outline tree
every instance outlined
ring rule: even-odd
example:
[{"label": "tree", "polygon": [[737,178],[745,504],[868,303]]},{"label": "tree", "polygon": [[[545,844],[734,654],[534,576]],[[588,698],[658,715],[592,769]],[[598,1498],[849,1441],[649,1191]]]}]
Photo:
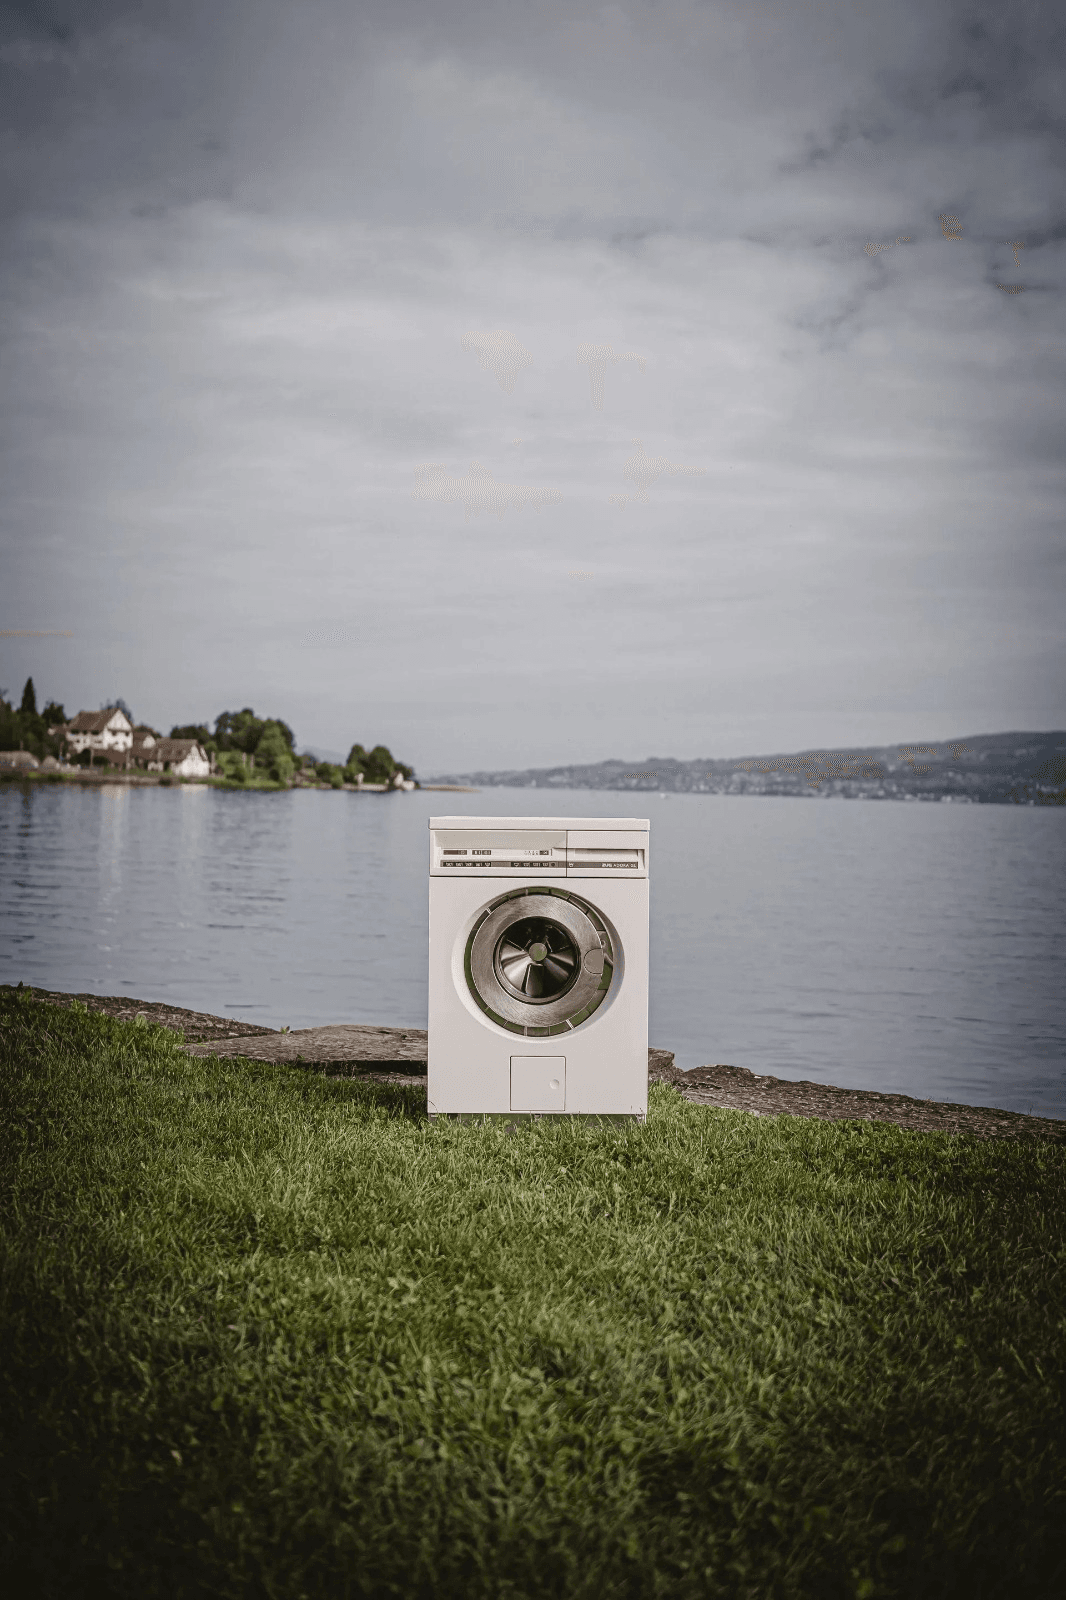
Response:
[{"label": "tree", "polygon": [[365,781],[385,784],[389,783],[396,769],[396,764],[388,748],[379,744],[367,755],[364,773]]},{"label": "tree", "polygon": [[18,749],[23,736],[19,715],[5,699],[0,699],[0,749],[7,750]]},{"label": "tree", "polygon": [[36,712],[36,697],[32,677],[27,681],[23,694],[21,708],[17,711],[4,698],[0,698],[0,749],[25,749],[40,758],[57,750],[56,741],[49,741],[47,737],[47,722]]},{"label": "tree", "polygon": [[247,707],[236,713],[225,711],[215,720],[215,737],[220,749],[225,751],[235,749],[250,753],[254,753],[263,725],[262,720],[256,717],[252,708]]},{"label": "tree", "polygon": [[60,726],[66,724],[67,718],[63,705],[54,701],[49,701],[45,706],[41,714],[46,726]]},{"label": "tree", "polygon": [[249,754],[258,754],[259,741],[268,726],[279,730],[291,758],[295,739],[292,730],[280,719],[259,719],[251,708],[247,707],[236,713],[225,711],[215,721],[215,737],[219,750],[240,749]]},{"label": "tree", "polygon": [[135,720],[133,712],[122,697],[114,697],[101,705],[99,710],[116,709],[120,710],[125,714],[131,725],[135,725]]},{"label": "tree", "polygon": [[361,744],[357,743],[351,747],[346,764],[346,773],[353,781],[358,773],[362,773],[364,780],[373,783],[389,784],[398,772],[409,778],[413,778],[414,768],[396,760],[386,746],[378,745],[368,753]]},{"label": "tree", "polygon": [[286,740],[287,730],[284,725],[272,720],[264,724],[255,750],[257,766],[265,766],[275,782],[287,782],[295,769],[291,751],[291,733]]}]

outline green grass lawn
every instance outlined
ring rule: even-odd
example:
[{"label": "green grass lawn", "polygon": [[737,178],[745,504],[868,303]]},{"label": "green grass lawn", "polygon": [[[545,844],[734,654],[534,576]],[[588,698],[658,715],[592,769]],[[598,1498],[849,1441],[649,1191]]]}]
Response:
[{"label": "green grass lawn", "polygon": [[0,1301],[1,1563],[22,1597],[464,1597],[902,1597],[1060,1596],[1064,1588],[1064,1151],[1060,1146],[915,1135],[885,1125],[757,1118],[689,1105],[664,1085],[652,1087],[648,1125],[441,1125],[424,1119],[424,1094],[243,1061],[187,1058],[167,1031],[36,1004],[23,997],[0,1001],[2,1297]]}]

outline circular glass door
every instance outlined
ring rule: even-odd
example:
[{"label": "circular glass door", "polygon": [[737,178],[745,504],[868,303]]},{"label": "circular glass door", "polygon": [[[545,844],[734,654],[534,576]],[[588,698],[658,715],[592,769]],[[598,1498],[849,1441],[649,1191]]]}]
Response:
[{"label": "circular glass door", "polygon": [[609,932],[595,909],[580,897],[555,889],[531,888],[514,891],[487,905],[466,943],[465,968],[468,986],[476,1003],[492,1019],[513,1032],[534,1035],[565,1033],[587,1020],[608,995],[614,976],[615,954]]}]

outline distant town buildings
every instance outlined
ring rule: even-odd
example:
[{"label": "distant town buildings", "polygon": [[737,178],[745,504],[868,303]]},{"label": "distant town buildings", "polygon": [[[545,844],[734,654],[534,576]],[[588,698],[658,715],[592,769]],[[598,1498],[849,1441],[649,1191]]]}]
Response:
[{"label": "distant town buildings", "polygon": [[0,697],[0,768],[8,777],[96,769],[84,775],[100,778],[117,769],[132,778],[135,773],[158,775],[165,784],[173,779],[203,781],[215,776],[227,784],[341,788],[371,792],[411,791],[417,787],[411,768],[395,760],[384,744],[367,751],[356,742],[343,765],[317,760],[309,750],[297,756],[291,728],[278,719],[258,719],[250,707],[238,713],[224,712],[216,719],[214,734],[202,723],[173,726],[169,737],[144,723],[134,724],[132,715],[121,700],[96,711],[82,710],[68,719],[62,705],[51,700],[38,715],[33,684],[29,679],[18,711]]},{"label": "distant town buildings", "polygon": [[108,707],[97,712],[81,711],[65,725],[49,729],[50,736],[62,738],[69,754],[79,756],[88,750],[93,761],[97,756],[106,764],[127,769],[139,767],[148,771],[167,772],[180,777],[207,777],[213,768],[207,753],[196,739],[164,738],[146,725],[133,726],[125,713],[120,708]]}]

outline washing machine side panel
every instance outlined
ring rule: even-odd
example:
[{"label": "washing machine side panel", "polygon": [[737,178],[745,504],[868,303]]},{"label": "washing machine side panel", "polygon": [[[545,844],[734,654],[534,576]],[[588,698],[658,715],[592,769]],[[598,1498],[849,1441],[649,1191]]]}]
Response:
[{"label": "washing machine side panel", "polygon": [[624,963],[620,990],[607,1006],[571,1034],[532,1038],[498,1029],[465,1006],[456,988],[455,950],[458,931],[485,903],[511,888],[526,887],[522,880],[430,880],[429,948],[428,1097],[431,1112],[509,1113],[510,1109],[510,1055],[566,1055],[566,1112],[646,1115],[648,1043],[648,882],[602,881],[588,898],[612,921],[623,943]]}]

